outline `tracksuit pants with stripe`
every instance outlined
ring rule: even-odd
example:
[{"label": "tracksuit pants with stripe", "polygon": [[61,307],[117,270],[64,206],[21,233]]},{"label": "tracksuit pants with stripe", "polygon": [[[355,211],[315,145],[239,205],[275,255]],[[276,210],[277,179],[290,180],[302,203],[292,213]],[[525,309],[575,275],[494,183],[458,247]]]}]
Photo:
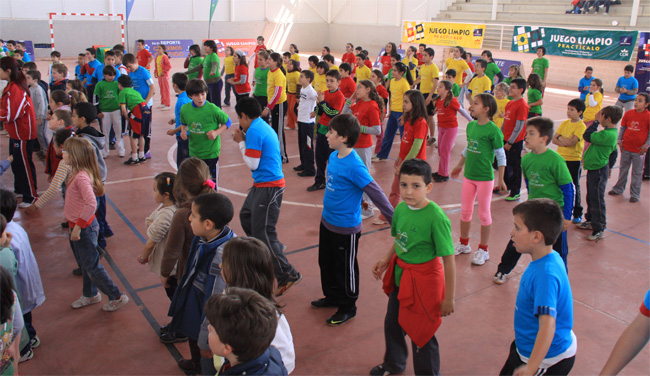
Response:
[{"label": "tracksuit pants with stripe", "polygon": [[357,254],[359,239],[362,233],[358,232],[353,234],[342,234],[336,233],[330,230],[321,222],[319,236],[319,253],[318,260],[320,269],[322,290],[326,299],[339,307],[338,311],[344,313],[356,313],[356,303],[359,293],[359,269],[357,259]]},{"label": "tracksuit pants with stripe", "polygon": [[14,176],[14,191],[18,194],[23,194],[22,202],[32,203],[37,196],[37,186],[35,166],[32,159],[32,154],[34,149],[37,144],[37,140],[21,140],[10,138],[9,151],[14,159],[11,165]]},{"label": "tracksuit pants with stripe", "polygon": [[[535,374],[536,376],[547,375],[568,375],[572,368],[575,362],[575,355],[573,356],[562,360],[550,367],[545,369],[539,368]],[[508,358],[505,363],[499,374],[502,375],[513,375],[515,370],[521,366],[526,364],[521,359],[516,348],[514,340],[511,344]]]},{"label": "tracksuit pants with stripe", "polygon": [[271,125],[274,130],[278,135],[280,146],[280,150],[283,163],[288,163],[288,158],[286,150],[286,141],[284,127],[287,110],[287,105],[286,101],[281,103],[276,104],[271,111],[271,116],[272,120]]}]

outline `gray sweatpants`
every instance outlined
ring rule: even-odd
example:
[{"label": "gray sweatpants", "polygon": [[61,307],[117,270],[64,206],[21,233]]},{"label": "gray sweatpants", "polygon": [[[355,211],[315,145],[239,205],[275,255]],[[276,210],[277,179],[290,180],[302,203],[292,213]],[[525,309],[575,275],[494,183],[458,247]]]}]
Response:
[{"label": "gray sweatpants", "polygon": [[622,194],[624,191],[627,183],[630,166],[632,169],[630,191],[630,196],[633,198],[640,199],[640,194],[641,188],[645,154],[634,153],[623,149],[621,149],[619,174],[618,181],[612,189],[615,193]]},{"label": "gray sweatpants", "polygon": [[[362,160],[370,172],[371,165],[371,161],[374,147],[370,147],[366,148],[356,148],[354,149]],[[369,206],[368,210],[362,210],[362,216],[374,216],[374,211],[372,202],[365,192],[363,194],[363,201],[367,202]]]}]

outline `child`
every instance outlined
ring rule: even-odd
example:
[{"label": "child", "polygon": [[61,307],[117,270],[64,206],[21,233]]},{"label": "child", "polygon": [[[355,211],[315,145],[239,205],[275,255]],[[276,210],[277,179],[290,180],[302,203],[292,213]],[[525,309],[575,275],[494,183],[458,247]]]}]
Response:
[{"label": "child", "polygon": [[217,374],[222,375],[235,375],[250,374],[273,375],[287,375],[287,370],[284,365],[280,352],[271,344],[276,334],[276,329],[278,325],[277,308],[273,303],[256,292],[251,290],[233,287],[228,289],[225,293],[212,296],[208,301],[205,309],[208,322],[210,350],[216,355],[227,358]]},{"label": "child", "polygon": [[[259,65],[259,61],[258,56],[259,52],[264,51],[268,48],[264,45],[264,37],[262,36],[258,36],[256,40],[256,44],[253,56],[251,56],[251,59],[255,58],[254,64],[254,68],[257,68]],[[249,63],[250,65],[250,61],[249,59]]]},{"label": "child", "polygon": [[504,176],[506,160],[503,144],[503,136],[501,132],[491,120],[497,109],[496,101],[493,96],[483,93],[476,96],[470,109],[471,113],[477,120],[470,122],[467,127],[467,144],[458,163],[451,173],[451,178],[456,179],[464,166],[465,170],[462,187],[461,198],[460,241],[454,245],[456,255],[463,253],[470,253],[469,238],[474,201],[478,198],[478,208],[481,225],[480,242],[472,260],[473,265],[482,265],[489,259],[488,246],[492,220],[491,215],[491,194],[493,189],[494,175],[492,164],[496,156],[498,170],[497,187],[500,192],[505,190]]},{"label": "child", "polygon": [[85,64],[85,54],[83,53],[79,53],[78,56],[78,61],[76,66],[75,67],[75,79],[79,80],[83,80],[82,68]]},{"label": "child", "polygon": [[[504,81],[504,77],[500,69],[493,58],[492,52],[488,50],[484,50],[481,54],[481,58],[487,62],[487,64],[485,67],[485,75],[490,79],[492,83],[493,88],[496,83]],[[495,82],[495,75],[498,78]]]},{"label": "child", "polygon": [[237,50],[233,56],[233,60],[235,65],[235,72],[233,78],[230,79],[230,83],[234,85],[235,98],[237,102],[238,101],[246,97],[250,96],[251,87],[248,81],[249,71],[248,64],[242,51]]},{"label": "child", "polygon": [[544,57],[546,53],[546,48],[543,46],[538,46],[536,50],[537,58],[533,60],[532,65],[532,70],[531,74],[535,73],[538,75],[541,82],[541,87],[540,92],[543,93],[547,85],[548,79],[549,61]]},{"label": "child", "polygon": [[126,165],[137,165],[146,162],[144,147],[144,139],[149,132],[151,113],[150,108],[142,97],[139,92],[132,88],[131,76],[123,75],[118,80],[118,86],[120,91],[118,97],[122,116],[128,120],[129,124],[129,137],[131,149],[131,155],[129,159],[123,163]]},{"label": "child", "polygon": [[[520,66],[518,65],[514,65],[514,64],[509,66],[509,72],[508,77],[505,78],[503,82],[509,85],[511,84],[514,79],[518,78],[522,78],[520,71]],[[510,99],[512,98],[507,98]]]},{"label": "child", "polygon": [[389,222],[392,220],[393,210],[378,184],[374,180],[365,164],[353,149],[358,139],[361,128],[357,119],[351,114],[337,115],[330,123],[327,135],[327,142],[333,151],[329,158],[329,165],[327,171],[327,187],[323,200],[323,208],[319,236],[319,264],[322,290],[324,297],[311,302],[314,308],[338,307],[336,313],[324,321],[330,326],[341,325],[354,318],[357,311],[356,304],[359,294],[359,274],[357,256],[358,245],[362,227],[361,206],[363,193],[367,194]]},{"label": "child", "polygon": [[101,63],[96,60],[96,49],[91,47],[86,49],[85,56],[85,63],[83,67],[81,72],[84,76],[83,83],[86,90],[88,94],[88,97],[92,97],[95,83],[97,83],[94,73],[96,69],[100,69]]},{"label": "child", "polygon": [[528,117],[529,112],[529,108],[526,100],[522,97],[527,87],[527,82],[522,78],[516,78],[510,83],[509,93],[512,98],[512,100],[506,104],[502,129],[504,138],[504,147],[507,164],[505,179],[509,194],[506,198],[507,201],[514,201],[519,199],[521,186],[521,154],[523,147],[523,142],[525,135],[525,123]]},{"label": "child", "polygon": [[[454,69],[457,75],[455,76],[454,81],[460,87],[464,87],[468,84],[472,77],[472,71],[469,66],[467,62],[462,58],[465,53],[463,48],[457,45],[453,50],[453,56],[447,59],[442,70],[446,73],[448,69]],[[464,80],[462,75],[461,72],[467,73],[467,75]]]},{"label": "child", "polygon": [[230,106],[230,101],[231,91],[236,94],[234,84],[229,80],[234,79],[235,73],[235,67],[237,63],[234,62],[234,58],[235,52],[232,46],[227,46],[225,50],[225,56],[223,66],[221,71],[221,75],[224,76],[225,82],[225,93],[224,106]]},{"label": "child", "polygon": [[345,50],[346,51],[343,55],[341,59],[342,62],[346,62],[351,65],[349,66],[354,66],[357,61],[357,59],[354,53],[355,49],[354,50],[354,45],[351,43],[346,43]]},{"label": "child", "polygon": [[438,147],[439,161],[438,171],[432,174],[434,182],[444,182],[449,180],[449,166],[451,153],[458,130],[458,126],[457,113],[459,112],[470,122],[473,120],[467,111],[461,107],[457,99],[453,96],[452,89],[452,81],[443,80],[437,86],[437,90],[438,96],[436,102],[436,112],[438,121],[439,133]]},{"label": "child", "polygon": [[593,74],[593,69],[591,66],[587,66],[585,70],[585,75],[579,82],[579,83],[578,89],[580,93],[580,97],[584,102],[586,99],[588,93],[589,95],[590,90],[590,86],[593,79],[594,79]]},{"label": "child", "polygon": [[615,91],[620,94],[615,105],[624,108],[625,111],[629,111],[633,109],[634,105],[634,100],[639,89],[638,80],[633,76],[634,72],[634,65],[629,64],[624,67],[624,76],[619,78],[616,84]]},{"label": "child", "polygon": [[221,140],[220,135],[227,130],[231,126],[232,122],[228,116],[217,105],[207,102],[206,99],[208,88],[203,80],[196,79],[189,81],[186,87],[186,92],[192,103],[184,104],[180,112],[181,131],[180,137],[189,141],[189,156],[201,159],[208,165],[212,179],[218,185],[218,165],[221,148]]},{"label": "child", "polygon": [[41,77],[40,71],[34,70],[29,70],[26,76],[27,85],[29,86],[32,101],[36,119],[37,137],[39,148],[37,155],[40,160],[44,160],[47,149],[46,128],[45,119],[47,115],[48,105],[47,106],[46,94],[38,84]]},{"label": "child", "polygon": [[[583,165],[587,173],[587,212],[585,216],[586,222],[578,223],[578,228],[586,230],[592,230],[592,234],[586,238],[592,241],[597,241],[603,238],[606,225],[606,214],[605,191],[610,168],[608,163],[610,155],[616,148],[617,138],[616,125],[623,116],[623,111],[621,107],[613,106],[607,106],[596,114],[597,121],[587,128],[584,134],[585,141],[590,142],[590,146],[585,153]],[[597,132],[599,124],[603,126],[603,130]]]},{"label": "child", "polygon": [[217,47],[214,40],[205,40],[203,44],[205,52],[205,56],[202,62],[202,66],[197,65],[196,67],[185,72],[187,75],[203,69],[203,78],[208,87],[209,93],[207,99],[212,103],[220,107],[221,107],[221,93],[223,86],[223,81],[219,69],[220,62],[217,53]]},{"label": "child", "polygon": [[77,262],[82,270],[83,280],[83,295],[79,299],[72,303],[72,308],[76,309],[101,302],[102,297],[98,289],[108,295],[109,301],[101,308],[105,311],[113,312],[129,302],[128,296],[120,291],[99,261],[99,254],[97,250],[97,241],[99,226],[94,214],[97,206],[96,196],[104,196],[104,188],[95,152],[91,143],[86,138],[72,137],[65,141],[64,146],[63,161],[72,168],[72,176],[67,185],[64,209],[65,215],[70,227],[70,243]]},{"label": "child", "polygon": [[[12,277],[13,270],[4,267],[0,267],[0,291],[2,291],[2,295],[0,299],[2,306],[2,313],[0,317],[0,344],[3,349],[0,367],[6,375],[14,375],[19,374],[18,365],[19,364],[20,352],[19,348],[21,340],[21,333],[25,327],[22,318],[22,313],[19,302],[19,299],[15,291],[15,284]],[[4,249],[2,253],[9,255],[12,252],[8,249]],[[6,237],[5,232],[1,236]],[[15,263],[15,260],[8,261]],[[5,239],[1,241],[5,244]]]},{"label": "child", "polygon": [[326,188],[325,170],[330,156],[333,150],[328,146],[327,139],[328,125],[332,118],[340,114],[345,104],[345,98],[339,89],[340,79],[340,74],[338,70],[327,71],[326,83],[328,91],[318,93],[318,103],[316,112],[318,116],[318,127],[316,137],[316,148],[315,152],[316,170],[315,183],[308,187],[307,191],[312,192]]},{"label": "child", "polygon": [[298,89],[300,73],[300,69],[299,62],[289,59],[287,63],[286,83],[287,87],[286,90],[287,99],[286,103],[287,107],[287,120],[285,126],[290,129],[296,129],[297,115],[295,111],[296,100],[298,93]]},{"label": "child", "polygon": [[573,324],[573,304],[571,288],[565,267],[559,255],[551,249],[553,244],[562,231],[562,210],[554,200],[542,198],[529,200],[516,206],[513,210],[514,218],[514,227],[510,233],[518,253],[531,254],[532,260],[522,276],[518,291],[514,315],[515,340],[511,343],[509,355],[500,373],[502,375],[531,374],[567,375],[573,367],[577,346],[577,339],[572,330]]},{"label": "child", "polygon": [[[550,118],[536,117],[527,121],[526,147],[532,151],[522,158],[522,168],[528,191],[528,199],[546,198],[554,200],[562,209],[564,217],[564,223],[562,232],[553,243],[553,249],[560,255],[563,262],[567,266],[568,249],[566,232],[571,222],[574,198],[574,189],[571,175],[563,158],[557,153],[547,147],[553,136],[553,122]],[[512,239],[510,240],[502,256],[497,272],[493,278],[494,282],[498,284],[505,283],[507,276],[515,267],[520,257]]]},{"label": "child", "polygon": [[[129,76],[131,79],[131,86],[135,91],[139,92],[148,107],[150,114],[153,107],[153,98],[155,91],[154,82],[148,69],[142,68],[138,64],[135,58],[132,54],[124,54],[123,62],[129,70]],[[149,147],[151,136],[151,118],[147,118],[148,123],[143,131],[142,136],[144,139],[144,147],[140,147],[140,151],[144,151],[146,159],[151,158]]]},{"label": "child", "polygon": [[150,71],[150,65],[154,58],[152,54],[145,48],[145,41],[142,39],[138,39],[136,42],[136,46],[138,51],[137,54],[137,61],[138,65],[144,68],[148,71]]},{"label": "child", "polygon": [[51,81],[49,87],[50,92],[57,90],[65,90],[67,86],[67,79],[68,69],[66,65],[61,63],[55,63],[50,66],[51,71],[50,75],[51,77]]},{"label": "child", "polygon": [[[78,93],[77,97],[83,98],[83,99],[79,101],[87,101],[87,92],[83,85],[83,82],[79,80],[69,80],[66,85],[65,93],[71,94],[74,90]],[[78,95],[80,94],[81,96]]]},{"label": "child", "polygon": [[[99,64],[92,74],[92,79],[95,85],[100,82],[104,79],[103,70],[106,66],[111,66],[115,67],[115,62],[116,60],[114,51],[108,50],[104,54],[104,64]],[[120,71],[116,68],[116,79],[121,75]]]},{"label": "child", "polygon": [[[269,69],[268,68],[268,60],[269,54],[265,51],[259,51],[259,53],[255,55],[256,63],[254,78],[252,83],[253,87],[253,96],[259,103],[261,108],[265,108],[268,102],[267,93],[267,81]],[[263,118],[267,123],[270,123],[268,116]],[[258,58],[258,54],[259,56],[259,61]]]},{"label": "child", "polygon": [[284,129],[285,118],[287,110],[286,79],[286,73],[282,65],[282,56],[278,53],[272,53],[267,60],[269,65],[269,72],[267,78],[267,94],[268,102],[262,113],[262,117],[267,117],[271,114],[271,126],[276,133],[280,144],[280,150],[283,163],[288,163],[288,158],[286,150],[285,134]]},{"label": "child", "polygon": [[543,89],[543,85],[541,80],[539,76],[535,73],[531,73],[528,79],[527,83],[529,87],[527,96],[529,109],[528,119],[537,116],[541,116],[542,114],[543,94],[542,96]]},{"label": "child", "polygon": [[290,59],[295,61],[297,62],[300,62],[299,50],[296,44],[291,44],[289,45]]},{"label": "child", "polygon": [[[193,70],[197,66],[202,66],[203,57],[202,59],[201,54],[200,46],[196,44],[192,44],[189,49],[189,55],[184,63],[184,68],[189,70]],[[199,69],[199,70],[191,74],[187,74],[188,80],[197,78],[201,79],[203,71]]]},{"label": "child", "polygon": [[510,101],[508,97],[509,89],[509,84],[503,82],[499,82],[495,87],[495,98],[497,102],[498,111],[494,118],[495,125],[501,130],[504,122],[505,112],[505,107]]},{"label": "child", "polygon": [[356,63],[355,76],[356,82],[361,82],[359,81],[370,79],[372,73],[370,68],[365,65],[366,56],[363,54],[359,54],[356,58]]},{"label": "child", "polygon": [[467,86],[467,99],[471,104],[473,98],[477,95],[481,93],[487,93],[491,94],[492,82],[489,77],[485,75],[485,70],[487,65],[487,61],[482,59],[478,59],[475,63],[475,74],[470,81]]},{"label": "child", "polygon": [[308,59],[309,70],[316,75],[317,73],[317,66],[320,61],[318,57],[314,55],[311,55]]},{"label": "child", "polygon": [[[380,58],[379,62],[381,65],[382,73],[384,76],[388,75],[389,71],[392,67],[391,59],[393,55],[397,53],[397,48],[394,42],[390,42],[385,46],[384,53]],[[368,53],[364,55],[369,56]]]},{"label": "child", "polygon": [[316,75],[312,84],[317,92],[323,93],[327,91],[327,86],[325,74],[329,71],[329,67],[326,62],[322,61],[316,65]]},{"label": "child", "polygon": [[390,153],[395,135],[399,128],[400,133],[400,137],[403,137],[404,127],[399,124],[399,119],[402,115],[403,111],[403,102],[404,94],[408,91],[413,83],[410,73],[402,62],[397,62],[392,73],[394,77],[390,83],[390,91],[391,95],[390,102],[390,113],[382,141],[381,151],[373,159],[373,161],[379,161],[386,160]]},{"label": "child", "polygon": [[13,58],[16,60],[24,63],[26,61],[22,60],[24,59],[24,52],[20,50],[17,49],[14,51]]},{"label": "child", "polygon": [[121,75],[128,75],[129,72],[127,67],[123,64],[123,61],[124,51],[118,49],[114,49],[113,51],[115,56],[115,60],[114,67],[120,74]]},{"label": "child", "polygon": [[[359,156],[370,172],[371,161],[373,150],[373,146],[372,135],[380,136],[381,132],[381,123],[385,108],[385,104],[382,98],[378,94],[374,84],[369,80],[360,80],[357,85],[355,95],[357,102],[351,107],[351,111],[358,120],[361,126],[361,132],[358,140],[354,147],[355,151]],[[362,212],[362,217],[371,213],[372,205],[369,209]],[[367,197],[363,198],[367,201]]]},{"label": "child", "polygon": [[461,105],[462,108],[463,106],[464,97],[460,96],[461,89],[459,85],[455,82],[456,75],[456,71],[454,69],[450,69],[445,72],[445,80],[452,82],[452,90],[453,95],[455,98],[459,98],[459,102]]},{"label": "child", "polygon": [[287,64],[291,58],[291,53],[287,51],[287,52],[282,53],[282,58],[283,64],[282,62],[282,67],[285,68],[285,72],[287,69]]},{"label": "child", "polygon": [[54,139],[54,133],[60,129],[66,128],[71,129],[73,124],[72,121],[71,112],[63,109],[56,109],[53,113],[49,122],[48,123],[48,127],[53,134],[52,138],[49,143],[46,158],[46,165],[45,172],[48,176],[48,180],[51,181],[56,172],[62,157],[56,153],[52,140]]},{"label": "child", "polygon": [[110,65],[106,65],[103,69],[103,80],[97,83],[94,93],[94,104],[99,110],[97,117],[102,119],[102,132],[105,136],[105,140],[102,154],[105,159],[109,155],[110,133],[110,129],[114,127],[118,129],[117,140],[118,157],[125,157],[125,150],[123,141],[121,135],[121,117],[120,104],[118,99],[119,93],[119,83],[115,80],[117,73],[114,67]]},{"label": "child", "polygon": [[433,61],[435,54],[434,48],[428,48],[423,51],[422,56],[424,64],[419,66],[419,77],[414,80],[414,84],[421,86],[419,88],[425,99],[425,103],[427,110],[427,118],[429,129],[429,134],[427,142],[427,146],[435,145],[434,144],[436,140],[435,135],[436,123],[433,116],[435,112],[437,94],[435,93],[438,86],[439,78],[439,70],[437,66]]},{"label": "child", "polygon": [[311,85],[315,74],[309,70],[304,70],[300,73],[299,82],[301,87],[297,118],[298,124],[298,141],[300,156],[300,165],[294,167],[294,171],[298,171],[298,176],[305,177],[315,176],[314,157],[314,119],[315,115],[314,110],[318,96],[317,92]]},{"label": "child", "polygon": [[591,125],[594,121],[597,113],[601,110],[603,99],[604,92],[603,89],[603,84],[601,79],[595,78],[591,82],[589,88],[589,92],[586,97],[585,103],[586,107],[585,111],[583,115],[583,121],[587,127]]},{"label": "child", "polygon": [[[456,272],[450,221],[441,208],[426,197],[432,190],[431,168],[424,160],[412,159],[402,163],[399,175],[401,195],[405,200],[396,207],[390,233],[396,239],[387,254],[373,266],[373,273],[376,279],[380,279],[385,270],[382,287],[389,298],[386,316],[384,323],[384,333],[386,348],[383,363],[376,366],[370,371],[371,375],[399,374],[406,368],[407,353],[404,335],[411,337],[414,370],[414,374],[425,374],[438,375],[440,371],[440,358],[438,342],[435,335],[442,322],[442,318],[453,313],[455,309],[455,276]],[[413,299],[417,294],[423,301]]]},{"label": "child", "polygon": [[177,143],[176,164],[178,168],[185,158],[189,158],[189,140],[181,138],[180,134],[181,128],[180,112],[183,105],[192,102],[185,91],[188,80],[188,76],[180,72],[172,74],[172,85],[177,98],[175,106],[175,117],[169,120],[168,124],[176,126],[166,132],[169,135],[175,135]]},{"label": "child", "polygon": [[323,60],[328,66],[328,70],[339,70],[339,68],[336,64],[335,66],[335,59],[333,55],[329,54],[329,51],[328,54],[327,54],[323,56]]},{"label": "child", "polygon": [[154,75],[158,80],[161,93],[161,103],[160,108],[163,110],[169,110],[171,105],[169,85],[169,72],[172,67],[164,44],[158,44],[156,48],[155,64]]},{"label": "child", "polygon": [[643,167],[645,154],[650,146],[650,112],[648,109],[649,97],[647,93],[639,93],[636,98],[634,104],[634,109],[626,112],[623,117],[619,133],[618,140],[621,150],[621,160],[618,180],[616,184],[609,193],[609,195],[620,195],[624,192],[628,177],[628,172],[632,166],[632,180],[630,186],[630,202],[635,203],[639,201],[642,182]]},{"label": "child", "polygon": [[567,120],[561,123],[553,137],[553,143],[558,146],[557,152],[565,161],[572,178],[575,191],[575,198],[573,206],[573,223],[580,223],[583,212],[583,207],[581,206],[580,179],[582,169],[581,166],[582,155],[584,148],[584,134],[586,127],[581,117],[585,109],[585,105],[583,101],[577,98],[570,101],[567,106]]},{"label": "child", "polygon": [[350,75],[352,70],[351,66],[346,63],[342,63],[339,69],[341,76],[341,82],[339,87],[346,100],[344,107],[341,113],[352,113],[350,108],[352,101],[353,95],[355,94],[356,88],[356,84]]}]

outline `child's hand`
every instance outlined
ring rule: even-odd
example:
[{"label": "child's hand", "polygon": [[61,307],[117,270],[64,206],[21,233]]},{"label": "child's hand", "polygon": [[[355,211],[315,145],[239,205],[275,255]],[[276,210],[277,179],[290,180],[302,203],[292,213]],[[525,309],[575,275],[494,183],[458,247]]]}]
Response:
[{"label": "child's hand", "polygon": [[397,157],[394,163],[394,166],[396,170],[399,169],[399,168],[401,164],[401,159],[398,157]]},{"label": "child's hand", "polygon": [[311,112],[310,114],[310,118],[315,118],[316,117],[316,113],[315,112]]},{"label": "child's hand", "polygon": [[160,276],[161,284],[162,284],[164,288],[170,288],[171,286],[168,282],[169,277],[164,277]]},{"label": "child's hand", "polygon": [[213,355],[212,351],[210,350],[205,350],[201,349],[201,357],[204,358],[208,359],[212,359]]},{"label": "child's hand", "polygon": [[187,132],[185,129],[185,131],[181,128],[180,136],[182,140],[187,140],[188,138]]},{"label": "child's hand", "polygon": [[531,376],[535,374],[538,370],[537,369],[533,370],[529,370],[528,367],[528,365],[525,365],[521,366],[514,371],[513,376]]},{"label": "child's hand", "polygon": [[268,107],[265,107],[263,111],[262,112],[262,117],[264,118],[268,117],[270,111]]},{"label": "child's hand", "polygon": [[97,118],[101,119],[105,116],[104,115],[103,113],[99,113],[98,115],[97,113]]},{"label": "child's hand", "polygon": [[640,147],[640,151],[639,153],[640,155],[644,155],[648,150],[648,145],[644,145]]},{"label": "child's hand", "polygon": [[12,239],[13,237],[12,233],[8,232],[6,232],[6,239],[5,243],[0,246],[5,247],[9,247]]},{"label": "child's hand", "polygon": [[451,314],[455,311],[455,304],[454,299],[450,299],[444,298],[441,304],[441,316],[446,317],[444,316],[448,316]]},{"label": "child's hand", "polygon": [[9,155],[7,159],[10,163],[12,163],[14,159],[13,155]]},{"label": "child's hand", "polygon": [[239,129],[236,129],[233,133],[233,139],[236,143],[240,144],[239,143],[246,140],[246,138],[244,132]]},{"label": "child's hand", "polygon": [[457,166],[451,171],[450,176],[453,179],[457,179],[462,169],[462,166]]},{"label": "child's hand", "polygon": [[373,274],[376,280],[380,280],[383,274],[388,267],[390,260],[382,259],[378,261],[377,261],[375,265],[373,266],[372,271]]},{"label": "child's hand", "polygon": [[565,219],[563,223],[563,232],[566,231],[567,231],[571,224],[571,220],[569,220]]},{"label": "child's hand", "polygon": [[505,143],[504,146],[504,150],[509,151],[511,149],[512,145],[508,143]]},{"label": "child's hand", "polygon": [[431,103],[432,99],[433,98],[427,97],[427,99],[425,101],[425,106],[427,106]]},{"label": "child's hand", "polygon": [[216,138],[218,135],[216,130],[213,130],[206,132],[206,135],[209,140],[216,140]]},{"label": "child's hand", "polygon": [[367,211],[369,208],[369,203],[366,201],[362,201],[361,206],[361,207],[363,211]]},{"label": "child's hand", "polygon": [[171,118],[168,122],[168,124],[173,125],[175,124],[175,118]]},{"label": "child's hand", "polygon": [[627,93],[628,91],[627,89],[623,87],[624,88],[620,88],[620,92],[623,93]]},{"label": "child's hand", "polygon": [[504,118],[505,116],[504,112],[502,111],[501,110],[497,116],[501,118]]},{"label": "child's hand", "polygon": [[165,133],[170,136],[174,136],[176,132],[176,129],[170,129]]},{"label": "child's hand", "polygon": [[507,187],[502,177],[499,177],[497,185],[497,189],[498,188],[500,193],[504,193],[507,192]]},{"label": "child's hand", "polygon": [[76,241],[80,240],[80,236],[81,228],[77,225],[75,225],[70,234],[70,240],[72,241]]},{"label": "child's hand", "polygon": [[51,184],[51,182],[53,179],[53,175],[48,175],[47,179],[49,184],[50,182]]},{"label": "child's hand", "polygon": [[399,125],[402,126],[404,125],[404,119],[403,115],[399,117],[398,122]]},{"label": "child's hand", "polygon": [[322,102],[324,99],[324,93],[320,91],[318,93],[318,102]]}]

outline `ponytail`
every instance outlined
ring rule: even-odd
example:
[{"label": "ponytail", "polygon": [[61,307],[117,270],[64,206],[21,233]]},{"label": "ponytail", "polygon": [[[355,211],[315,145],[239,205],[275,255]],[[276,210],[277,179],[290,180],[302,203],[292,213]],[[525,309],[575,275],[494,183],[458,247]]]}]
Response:
[{"label": "ponytail", "polygon": [[396,69],[402,73],[404,78],[406,79],[409,84],[409,85],[413,85],[413,79],[409,71],[404,63],[400,62],[399,62],[395,64],[395,69]]},{"label": "ponytail", "polygon": [[446,109],[450,104],[453,98],[453,94],[452,92],[453,86],[452,82],[445,80],[444,80],[440,82],[445,88],[447,90],[447,94],[445,98],[440,98],[443,99],[443,105]]},{"label": "ponytail", "polygon": [[88,101],[86,97],[82,92],[76,90],[72,90],[67,94],[69,94],[69,98],[70,104],[69,103],[70,108],[74,108],[77,103],[88,102]]}]

